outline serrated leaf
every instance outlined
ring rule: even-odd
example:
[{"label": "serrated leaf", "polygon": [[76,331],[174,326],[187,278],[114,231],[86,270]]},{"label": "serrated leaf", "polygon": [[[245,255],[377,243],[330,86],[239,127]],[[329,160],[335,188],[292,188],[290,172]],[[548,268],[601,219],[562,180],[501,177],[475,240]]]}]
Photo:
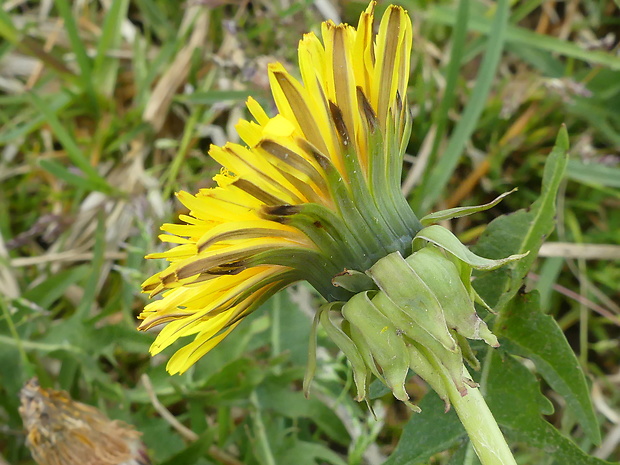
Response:
[{"label": "serrated leaf", "polygon": [[524,366],[509,355],[503,359],[497,352],[492,352],[489,381],[488,380],[486,399],[497,421],[510,439],[524,442],[533,447],[539,448],[557,464],[584,465],[612,465],[611,463],[588,455],[573,442],[542,418],[541,414],[548,414],[552,409],[552,403],[541,394],[538,381],[532,373]]},{"label": "serrated leaf", "polygon": [[500,326],[496,326],[496,331],[502,338],[502,347],[512,353],[531,359],[536,365],[538,371],[554,390],[564,397],[568,407],[579,422],[591,441],[596,444],[600,444],[601,440],[599,428],[590,398],[587,382],[576,357],[562,331],[553,318],[540,312],[540,298],[538,292],[534,292],[516,296],[506,308]]},{"label": "serrated leaf", "polygon": [[421,413],[413,415],[405,427],[402,434],[398,445],[393,453],[383,465],[409,465],[427,461],[432,455],[450,448],[460,440],[466,437],[466,433],[454,410],[444,413],[444,403],[432,390],[420,402]]},{"label": "serrated leaf", "polygon": [[568,136],[566,129],[562,127],[557,136],[555,145],[545,165],[540,196],[528,210],[521,210],[509,215],[502,216],[491,222],[474,248],[474,252],[479,255],[492,258],[501,258],[509,255],[530,252],[527,256],[507,267],[480,277],[475,282],[475,287],[484,300],[498,312],[512,299],[537,256],[540,248],[546,237],[553,231],[555,224],[557,190],[564,176],[567,162]]}]

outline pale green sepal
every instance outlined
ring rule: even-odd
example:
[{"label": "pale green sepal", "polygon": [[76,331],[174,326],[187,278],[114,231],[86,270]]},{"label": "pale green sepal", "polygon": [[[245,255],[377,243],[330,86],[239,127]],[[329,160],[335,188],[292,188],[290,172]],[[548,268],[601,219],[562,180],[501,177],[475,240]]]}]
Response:
[{"label": "pale green sepal", "polygon": [[425,346],[432,347],[434,351],[458,354],[458,346],[455,345],[455,350],[451,351],[446,348],[434,337],[427,331],[418,324],[416,320],[406,313],[393,302],[389,298],[384,292],[379,292],[372,299],[373,304],[386,318],[394,324],[398,331],[402,332],[408,339],[413,340]]},{"label": "pale green sepal", "polygon": [[339,328],[332,322],[329,316],[330,307],[334,304],[333,303],[321,307],[320,311],[320,321],[331,340],[341,349],[351,364],[353,370],[354,378],[358,393],[356,400],[361,401],[366,397],[368,387],[366,383],[367,377],[367,372],[366,365],[363,359],[352,340]]},{"label": "pale green sepal", "polygon": [[463,356],[472,369],[479,372],[480,367],[480,363],[476,357],[468,341],[465,337],[458,334],[455,334],[458,343],[461,348]]},{"label": "pale green sepal", "polygon": [[377,418],[373,408],[368,398],[368,388],[371,383],[373,375],[385,385],[386,383],[376,366],[375,362],[369,349],[366,345],[363,337],[360,332],[345,319],[343,319],[341,325],[342,331],[353,341],[366,365],[366,377],[364,384],[366,391],[363,398],[361,398],[358,391],[357,401],[362,401],[363,399],[376,421]]},{"label": "pale green sepal", "polygon": [[444,401],[446,413],[449,410],[450,404],[447,391],[442,378],[436,368],[432,365],[428,359],[421,351],[417,343],[411,342],[407,347],[409,352],[410,364],[411,369],[427,383],[439,396]]},{"label": "pale green sepal", "polygon": [[494,348],[499,346],[497,339],[488,328],[486,324],[476,313],[473,302],[466,288],[462,282],[459,271],[450,259],[446,257],[441,249],[430,245],[414,253],[405,260],[418,274],[438,300],[443,310],[448,327],[460,334],[470,339],[483,340]]},{"label": "pale green sepal", "polygon": [[414,318],[399,307],[383,292],[379,292],[372,300],[376,308],[390,321],[394,324],[396,328],[410,339],[417,341],[424,345],[432,345],[436,344],[444,350],[449,351],[432,335],[421,326],[417,322]]},{"label": "pale green sepal", "polygon": [[424,227],[438,222],[470,215],[482,211],[484,211],[495,206],[507,196],[518,190],[518,188],[514,188],[513,190],[502,194],[490,202],[486,204],[476,206],[458,207],[434,212],[421,218],[420,221]]},{"label": "pale green sepal", "polygon": [[462,282],[470,296],[473,301],[483,306],[486,310],[495,315],[498,315],[478,294],[473,287],[471,275],[472,275],[472,267],[459,259],[451,253],[445,254],[449,260],[457,267]]},{"label": "pale green sepal", "polygon": [[401,330],[406,333],[417,324],[445,347],[448,351],[456,352],[458,348],[448,329],[442,308],[436,297],[417,273],[407,263],[399,252],[394,252],[381,259],[370,268],[367,272],[391,302],[405,314],[407,325],[402,325]]},{"label": "pale green sepal", "polygon": [[424,344],[418,344],[418,347],[436,369],[446,372],[457,390],[462,397],[467,394],[467,389],[466,384],[471,387],[478,386],[475,382],[469,378],[463,377],[463,370],[464,366],[462,353],[459,346],[458,354],[446,351],[434,341],[435,346]]},{"label": "pale green sepal", "polygon": [[435,340],[431,340],[430,342],[424,343],[420,341],[414,341],[421,347],[425,349],[428,357],[433,357],[449,374],[457,390],[461,393],[466,393],[467,391],[465,385],[466,384],[474,383],[472,380],[462,378],[463,358],[460,348],[457,346],[458,351],[455,353],[448,351]]},{"label": "pale green sepal", "polygon": [[356,293],[372,290],[377,288],[371,278],[364,273],[356,270],[346,269],[332,278],[332,284],[337,287],[341,287],[351,292]]},{"label": "pale green sepal", "polygon": [[461,351],[458,345],[455,346],[455,350],[451,351],[446,348],[436,339],[423,329],[412,319],[402,318],[403,312],[388,298],[384,292],[378,292],[372,300],[376,308],[383,313],[385,317],[395,325],[398,331],[402,332],[405,337],[405,342],[407,346],[414,341],[418,346],[422,347],[431,354],[443,365],[443,369],[450,373],[452,380],[459,392],[466,392],[465,382],[460,375],[462,371],[463,360]]},{"label": "pale green sepal", "polygon": [[315,315],[311,327],[308,348],[308,360],[303,381],[303,391],[306,398],[309,398],[309,392],[311,384],[315,374],[316,368],[317,335],[317,330],[321,312],[320,309]]},{"label": "pale green sepal", "polygon": [[420,346],[424,347],[438,359],[452,375],[454,383],[460,391],[465,389],[463,382],[459,377],[462,363],[462,357],[460,349],[457,344],[454,352],[447,349],[436,339],[410,319],[403,321],[399,315],[405,315],[383,292],[379,292],[372,300],[375,307],[381,311],[385,316],[397,326],[397,330],[401,330],[406,337],[406,344],[413,340]]},{"label": "pale green sepal", "polygon": [[387,386],[387,383],[378,369],[370,349],[366,343],[363,335],[357,328],[352,326],[345,318],[342,323],[342,330],[349,336],[356,346],[367,367],[370,370],[369,377],[371,373],[380,381]]},{"label": "pale green sepal", "polygon": [[405,382],[409,367],[409,361],[408,352],[401,334],[391,322],[375,308],[366,292],[355,295],[346,303],[342,310],[343,315],[352,326],[359,330],[377,363],[381,367],[386,384],[392,391],[394,396],[401,401],[407,401],[409,397],[405,389]]},{"label": "pale green sepal", "polygon": [[481,270],[494,270],[506,264],[520,259],[529,254],[529,251],[523,254],[516,254],[502,259],[494,260],[481,257],[473,253],[463,244],[459,240],[454,234],[442,226],[436,225],[431,225],[421,230],[416,236],[413,241],[414,245],[414,249],[419,250],[423,245],[424,241],[432,243],[442,248],[476,269]]},{"label": "pale green sepal", "polygon": [[[343,320],[342,325],[343,331],[349,335],[357,347],[362,357],[366,363],[366,367],[370,368],[370,372],[380,381],[384,384],[389,387],[389,385],[377,368],[377,365],[363,335],[360,330],[350,324],[347,320]],[[406,400],[399,399],[407,405],[414,413],[421,413],[420,407]],[[374,416],[375,413],[366,397],[366,403]],[[370,387],[370,373],[368,373],[368,377],[365,384]]]}]

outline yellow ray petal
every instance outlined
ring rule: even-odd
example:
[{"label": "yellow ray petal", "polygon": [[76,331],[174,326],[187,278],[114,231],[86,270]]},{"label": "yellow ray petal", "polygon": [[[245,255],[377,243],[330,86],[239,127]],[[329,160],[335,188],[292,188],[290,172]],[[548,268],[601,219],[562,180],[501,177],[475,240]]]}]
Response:
[{"label": "yellow ray petal", "polygon": [[262,126],[254,122],[244,120],[240,120],[235,126],[235,128],[240,137],[249,147],[253,147],[257,145],[260,141],[263,135]]},{"label": "yellow ray petal", "polygon": [[333,88],[333,101],[341,110],[348,131],[351,138],[359,128],[359,123],[356,118],[358,106],[357,104],[355,74],[353,70],[352,59],[351,54],[355,40],[355,31],[351,26],[345,25],[330,27],[326,29],[331,47],[326,46],[326,53],[328,74],[327,78]]},{"label": "yellow ray petal", "polygon": [[289,226],[272,221],[261,219],[239,222],[230,222],[221,224],[213,228],[199,239],[196,243],[199,252],[205,250],[214,243],[252,239],[264,237],[277,238],[281,238],[289,240],[303,246],[311,247],[311,244],[306,236],[297,229]]},{"label": "yellow ray petal", "polygon": [[217,336],[209,338],[203,337],[196,338],[195,341],[180,349],[171,357],[166,366],[167,371],[171,374],[182,374],[187,371],[190,367],[222,341],[240,322],[241,320],[232,325],[225,331],[221,334]]},{"label": "yellow ray petal", "polygon": [[246,105],[248,109],[259,125],[264,126],[270,118],[268,116],[262,107],[254,98],[250,96],[247,100]]},{"label": "yellow ray petal", "polygon": [[[287,114],[295,120],[302,134],[322,152],[327,153],[328,147],[325,138],[317,121],[322,116],[320,105],[315,102],[314,97],[309,94],[284,68],[280,63],[276,63],[269,66],[269,77],[272,90],[278,109],[284,108],[283,114]],[[323,128],[326,122],[324,120]]]},{"label": "yellow ray petal", "polygon": [[[400,61],[404,53],[408,53],[410,49],[401,51],[403,47],[408,48],[403,39],[411,36],[411,24],[404,9],[397,6],[391,5],[382,18],[376,43],[376,62],[373,79],[373,86],[371,94],[371,103],[376,110],[380,124],[384,127],[390,106],[395,100],[397,91],[409,77],[399,76],[401,69]],[[406,86],[400,89],[403,93]],[[406,56],[407,62],[410,56]]]},{"label": "yellow ray petal", "polygon": [[[274,167],[265,160],[258,157],[256,153],[237,144],[229,143],[223,148],[211,146],[210,154],[216,161],[236,173],[240,177],[233,183],[247,192],[243,186],[252,185],[272,198],[271,202],[280,203],[295,204],[302,203],[306,200]],[[265,202],[265,198],[258,197],[252,192],[248,192]]]},{"label": "yellow ray petal", "polygon": [[373,25],[373,17],[375,2],[371,2],[366,11],[361,14],[357,30],[353,52],[354,62],[353,60],[356,84],[361,87],[363,92],[368,95],[370,90],[374,67],[373,33],[372,29]]}]

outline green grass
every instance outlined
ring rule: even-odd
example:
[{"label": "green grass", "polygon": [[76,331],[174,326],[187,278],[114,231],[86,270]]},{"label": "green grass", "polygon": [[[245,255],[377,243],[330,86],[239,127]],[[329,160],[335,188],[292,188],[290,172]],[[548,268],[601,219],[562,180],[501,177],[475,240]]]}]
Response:
[{"label": "green grass", "polygon": [[[56,0],[47,12],[36,2],[9,2],[0,8],[0,226],[0,452],[11,465],[34,463],[24,443],[17,393],[33,374],[46,386],[62,389],[139,429],[155,463],[334,464],[380,463],[394,451],[411,414],[386,394],[373,404],[377,417],[352,400],[353,379],[345,359],[322,333],[319,338],[320,355],[311,398],[306,400],[301,392],[312,316],[320,300],[305,284],[281,293],[245,321],[220,345],[185,375],[170,377],[163,368],[173,349],[151,359],[147,350],[155,335],[136,332],[136,317],[148,299],[139,293],[140,283],[163,266],[157,261],[144,261],[144,254],[165,249],[157,239],[159,224],[173,220],[181,211],[173,192],[208,187],[219,168],[206,154],[209,146],[235,137],[231,128],[245,112],[243,102],[251,94],[273,112],[266,81],[266,62],[278,60],[294,68],[297,42],[306,31],[318,31],[323,18],[312,2],[255,2],[209,7],[200,3],[145,0],[103,2]],[[568,6],[535,0],[517,3],[452,0],[441,2],[402,1],[414,19],[414,42],[409,97],[415,117],[405,170],[408,199],[420,216],[441,208],[484,203],[515,186],[520,189],[490,211],[452,221],[451,230],[473,244],[493,217],[530,206],[539,193],[543,166],[562,124],[566,125],[572,149],[557,214],[558,226],[548,241],[587,245],[570,258],[541,254],[528,278],[540,292],[543,311],[556,318],[589,377],[598,400],[596,411],[605,443],[598,456],[610,461],[620,461],[620,445],[611,433],[620,408],[620,382],[618,378],[620,295],[618,258],[604,254],[586,260],[578,254],[590,244],[620,246],[620,66],[617,49],[585,38],[602,39],[620,23],[617,3],[584,0],[571,12]],[[560,401],[550,393],[556,412],[546,418],[591,455],[597,451]],[[363,2],[333,2],[345,21],[355,25]],[[153,396],[196,436],[181,432],[156,411]],[[520,463],[547,463],[542,452],[522,447],[516,451]],[[437,453],[432,464],[456,464],[467,452]],[[414,378],[407,385],[414,400],[419,401],[428,389]]]}]

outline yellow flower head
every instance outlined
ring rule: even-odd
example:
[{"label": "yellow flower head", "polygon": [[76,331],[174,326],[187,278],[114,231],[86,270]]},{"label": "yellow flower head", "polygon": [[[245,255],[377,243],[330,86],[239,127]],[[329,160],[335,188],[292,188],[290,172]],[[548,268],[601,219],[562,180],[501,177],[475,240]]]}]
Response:
[{"label": "yellow flower head", "polygon": [[218,187],[201,190],[195,195],[180,191],[177,198],[191,211],[179,218],[186,224],[164,224],[161,240],[179,244],[169,251],[147,257],[168,259],[169,267],[145,281],[142,290],[153,296],[163,292],[163,298],[148,304],[140,316],[142,330],[166,323],[150,350],[155,355],[181,337],[194,335],[194,341],[175,353],[166,367],[172,373],[182,373],[230,333],[241,320],[277,291],[298,280],[308,280],[328,301],[347,300],[353,293],[332,280],[346,270],[366,270],[382,257],[393,252],[405,252],[421,226],[400,192],[402,159],[411,126],[406,99],[412,36],[411,23],[404,9],[390,5],[382,19],[376,37],[373,31],[374,1],[361,15],[357,28],[329,21],[322,23],[322,41],[312,33],[304,35],[298,47],[301,82],[293,78],[279,62],[269,65],[269,79],[278,112],[272,119],[252,97],[246,104],[255,121],[240,121],[236,128],[246,145],[227,143],[224,147],[212,146],[209,154],[225,168],[214,178]]}]

